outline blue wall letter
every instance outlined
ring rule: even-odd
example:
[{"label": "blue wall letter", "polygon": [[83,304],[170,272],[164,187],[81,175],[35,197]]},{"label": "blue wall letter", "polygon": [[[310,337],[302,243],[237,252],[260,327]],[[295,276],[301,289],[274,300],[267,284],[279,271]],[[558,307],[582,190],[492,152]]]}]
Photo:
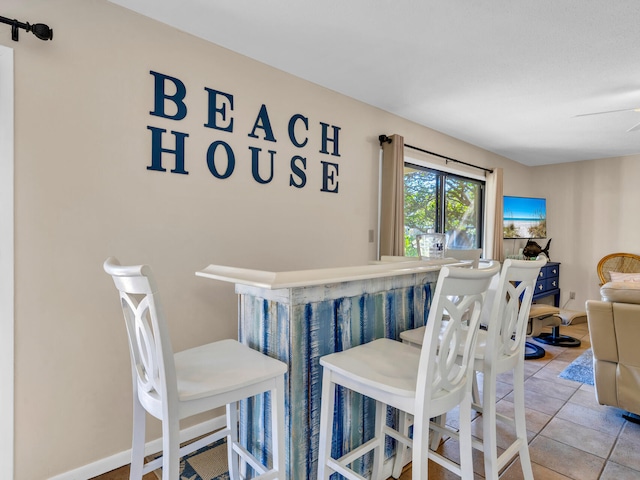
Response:
[{"label": "blue wall letter", "polygon": [[[323,186],[321,191],[325,192],[338,193],[338,183],[337,179],[338,171],[338,164],[321,161],[323,168]],[[329,189],[329,181],[333,187],[334,186],[336,187],[332,189]],[[333,176],[335,172],[335,177]]]},{"label": "blue wall letter", "polygon": [[333,142],[333,152],[331,155],[340,157],[339,152],[338,135],[341,127],[333,126],[332,125],[334,137],[332,138],[328,138],[328,129],[329,125],[320,121],[322,128],[322,148],[319,153],[327,154],[329,153],[327,149],[327,142]]},{"label": "blue wall letter", "polygon": [[270,122],[267,110],[265,105],[263,104],[261,108],[255,123],[252,131],[248,135],[249,137],[260,138],[255,133],[256,129],[260,128],[264,130],[264,139],[269,141],[276,142]]},{"label": "blue wall letter", "polygon": [[259,170],[259,153],[262,149],[255,147],[248,147],[252,152],[252,174],[254,179],[259,183],[264,184],[269,183],[273,179],[274,169],[274,156],[276,152],[269,150],[270,158],[270,174],[269,178],[265,180],[260,177]]},{"label": "blue wall letter", "polygon": [[[208,122],[203,126],[229,132],[233,132],[233,117],[230,117],[227,122],[227,104],[229,107],[229,112],[233,111],[233,95],[204,87],[208,94],[209,101],[208,104]],[[216,120],[218,114],[222,122],[226,122],[226,125],[219,125]],[[225,97],[219,101],[218,103],[218,96]]]},{"label": "blue wall letter", "polygon": [[[293,173],[290,176],[290,181],[289,185],[298,188],[303,188],[306,184],[306,174],[304,170],[306,167],[306,158],[299,156],[295,156],[291,158],[290,166]],[[298,166],[296,161],[300,161],[302,163],[302,167]],[[298,183],[294,178],[294,173],[299,179]]]},{"label": "blue wall letter", "polygon": [[175,154],[176,159],[175,164],[175,168],[171,171],[172,173],[187,174],[189,173],[184,169],[185,137],[189,136],[188,134],[174,131],[170,132],[175,136],[175,150],[162,148],[162,134],[167,130],[156,127],[147,126],[147,128],[152,131],[152,161],[150,166],[146,166],[148,170],[162,171],[166,171],[166,169],[162,167],[162,152],[166,153]]},{"label": "blue wall letter", "polygon": [[[152,115],[175,120],[181,120],[185,118],[187,114],[187,108],[184,101],[186,94],[186,88],[183,82],[176,78],[156,72],[149,71],[155,77],[154,96],[154,110],[149,113]],[[175,105],[177,109],[175,115],[170,115],[165,112],[165,100],[171,100]],[[176,88],[176,93],[172,95],[165,94],[165,80],[172,82]]]},{"label": "blue wall letter", "polygon": [[[216,141],[211,143],[207,151],[207,164],[210,171],[216,178],[223,179],[227,178],[233,173],[235,166],[235,157],[233,151],[229,145],[222,141]],[[215,166],[215,153],[218,146],[222,145],[226,151],[227,157],[227,167],[225,172],[221,174]]]},{"label": "blue wall letter", "polygon": [[295,136],[295,124],[298,120],[302,120],[304,124],[306,132],[308,129],[308,118],[307,118],[300,114],[296,114],[291,117],[288,125],[288,129],[289,137],[293,145],[299,148],[304,147],[308,141],[308,137],[304,138],[303,142],[298,142]]}]

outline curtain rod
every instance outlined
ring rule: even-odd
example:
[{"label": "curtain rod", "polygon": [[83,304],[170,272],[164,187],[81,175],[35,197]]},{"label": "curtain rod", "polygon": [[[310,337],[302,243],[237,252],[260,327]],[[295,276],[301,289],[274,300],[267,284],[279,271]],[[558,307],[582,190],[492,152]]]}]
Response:
[{"label": "curtain rod", "polygon": [[[445,159],[447,162],[449,161],[465,165],[474,168],[482,170],[486,172],[493,173],[493,169],[488,169],[484,167],[477,166],[466,162],[455,159],[439,154],[417,147],[408,144],[404,144],[405,147],[409,148],[425,153],[438,157]],[[381,147],[383,143],[391,143],[392,139],[385,135],[380,135],[379,139]]]}]

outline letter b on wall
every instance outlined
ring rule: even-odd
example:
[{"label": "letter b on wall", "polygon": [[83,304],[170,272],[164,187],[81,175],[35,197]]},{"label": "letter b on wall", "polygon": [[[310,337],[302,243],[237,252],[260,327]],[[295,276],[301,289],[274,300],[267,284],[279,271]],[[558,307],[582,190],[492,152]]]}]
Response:
[{"label": "letter b on wall", "polygon": [[[183,82],[177,78],[151,71],[150,72],[154,77],[154,110],[149,113],[152,115],[175,120],[181,120],[185,118],[187,114],[187,107],[184,101],[186,94],[186,88]],[[167,100],[173,103],[175,107],[175,113],[169,114],[165,108]],[[167,90],[176,91],[168,95]]]}]

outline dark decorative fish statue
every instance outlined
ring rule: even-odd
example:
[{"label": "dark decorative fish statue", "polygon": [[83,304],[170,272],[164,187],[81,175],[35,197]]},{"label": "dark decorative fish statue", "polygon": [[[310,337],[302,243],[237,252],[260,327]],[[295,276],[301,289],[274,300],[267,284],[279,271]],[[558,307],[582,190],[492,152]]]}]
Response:
[{"label": "dark decorative fish statue", "polygon": [[535,258],[542,253],[544,253],[550,261],[549,251],[549,247],[552,239],[549,239],[544,249],[536,242],[529,239],[523,250],[522,254],[526,257],[531,258]]}]

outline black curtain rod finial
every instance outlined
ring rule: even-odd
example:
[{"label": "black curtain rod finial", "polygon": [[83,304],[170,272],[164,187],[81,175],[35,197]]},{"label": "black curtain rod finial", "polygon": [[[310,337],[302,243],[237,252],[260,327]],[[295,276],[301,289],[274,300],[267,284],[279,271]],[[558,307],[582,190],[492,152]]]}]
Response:
[{"label": "black curtain rod finial", "polygon": [[383,143],[392,143],[392,139],[386,135],[379,135],[378,139],[380,143],[380,145],[381,147]]},{"label": "black curtain rod finial", "polygon": [[52,40],[53,36],[53,30],[47,24],[37,23],[32,25],[27,22],[23,23],[15,19],[11,19],[0,16],[0,23],[4,23],[10,25],[12,30],[11,35],[13,41],[19,41],[18,29],[21,28],[28,32],[32,32],[36,37],[42,40]]},{"label": "black curtain rod finial", "polygon": [[47,24],[38,23],[31,25],[31,32],[38,38],[45,41],[53,39],[53,29],[48,26]]}]

